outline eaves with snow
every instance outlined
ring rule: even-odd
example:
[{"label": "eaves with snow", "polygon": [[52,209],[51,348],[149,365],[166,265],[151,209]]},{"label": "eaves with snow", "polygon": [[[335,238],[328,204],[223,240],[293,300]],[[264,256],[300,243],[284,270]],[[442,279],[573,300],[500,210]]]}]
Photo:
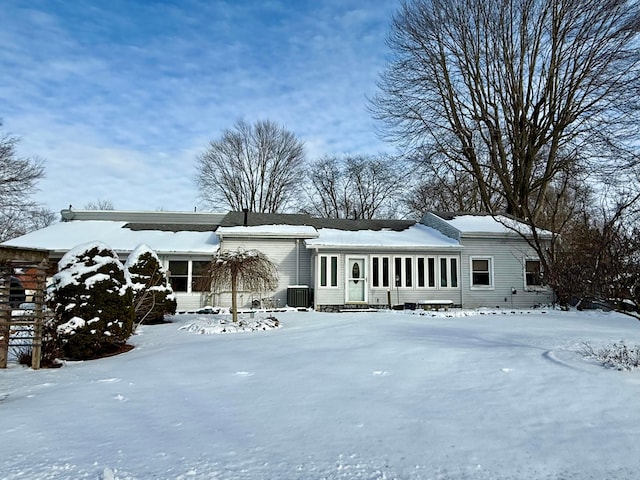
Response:
[{"label": "eaves with snow", "polygon": [[143,229],[124,221],[83,220],[77,221],[60,222],[3,243],[8,246],[36,248],[48,250],[55,253],[65,253],[77,245],[97,241],[101,241],[119,253],[129,253],[141,244],[146,244],[159,254],[179,253],[184,254],[213,254],[219,250],[219,241],[212,228],[208,231],[171,231],[158,226],[148,225]]},{"label": "eaves with snow", "polygon": [[216,230],[216,234],[222,239],[231,237],[235,238],[242,237],[249,237],[253,238],[257,237],[268,238],[292,238],[309,239],[318,237],[318,232],[313,226],[303,225],[281,225],[234,226],[221,226]]},{"label": "eaves with snow", "polygon": [[391,229],[350,231],[326,228],[318,229],[319,234],[318,238],[306,240],[305,244],[308,249],[343,249],[356,248],[360,250],[412,250],[421,249],[425,250],[456,249],[463,248],[457,241],[427,226],[420,224],[415,224],[401,231]]}]

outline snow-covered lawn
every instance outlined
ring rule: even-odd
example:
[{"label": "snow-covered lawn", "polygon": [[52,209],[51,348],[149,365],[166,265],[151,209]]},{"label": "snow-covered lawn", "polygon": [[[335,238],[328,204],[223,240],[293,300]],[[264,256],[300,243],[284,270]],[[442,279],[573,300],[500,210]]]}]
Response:
[{"label": "snow-covered lawn", "polygon": [[[130,340],[137,348],[117,357],[68,364],[61,369],[33,371],[16,365],[0,373],[0,479],[385,479],[637,479],[640,475],[640,370],[625,372],[604,369],[578,354],[584,341],[595,347],[623,340],[629,345],[640,344],[640,321],[614,313],[533,311],[529,312],[454,312],[420,316],[402,312],[335,314],[307,312],[276,313],[280,328],[260,331],[205,335],[181,326],[197,324],[196,315],[176,315],[172,324],[145,326]],[[205,325],[214,317],[202,316]]]}]

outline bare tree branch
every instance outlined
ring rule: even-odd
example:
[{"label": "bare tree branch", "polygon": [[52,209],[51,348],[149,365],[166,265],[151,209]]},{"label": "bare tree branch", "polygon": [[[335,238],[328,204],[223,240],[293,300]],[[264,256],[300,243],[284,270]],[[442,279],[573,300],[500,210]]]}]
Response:
[{"label": "bare tree branch", "polygon": [[328,156],[322,158],[311,165],[308,176],[309,182],[306,193],[306,204],[301,210],[309,214],[332,218],[368,219],[384,217],[391,218],[397,215],[401,203],[402,191],[401,186],[407,186],[405,171],[400,161],[385,157],[361,156],[348,156],[342,157]]},{"label": "bare tree branch", "polygon": [[114,204],[111,200],[107,199],[96,199],[98,200],[88,202],[84,207],[84,209],[89,210],[115,210]]},{"label": "bare tree branch", "polygon": [[37,184],[44,176],[44,165],[41,159],[22,158],[17,155],[16,148],[18,141],[16,137],[0,134],[0,242],[22,235],[32,230],[46,226],[54,222],[56,215],[30,199],[37,189]]}]

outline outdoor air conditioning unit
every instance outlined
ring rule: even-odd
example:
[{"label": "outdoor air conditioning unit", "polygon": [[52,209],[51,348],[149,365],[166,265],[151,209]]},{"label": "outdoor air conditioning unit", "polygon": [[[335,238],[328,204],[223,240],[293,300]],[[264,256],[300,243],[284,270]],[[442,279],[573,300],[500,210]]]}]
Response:
[{"label": "outdoor air conditioning unit", "polygon": [[287,304],[289,307],[300,308],[298,307],[308,308],[310,305],[310,290],[309,286],[305,285],[295,285],[287,287]]}]

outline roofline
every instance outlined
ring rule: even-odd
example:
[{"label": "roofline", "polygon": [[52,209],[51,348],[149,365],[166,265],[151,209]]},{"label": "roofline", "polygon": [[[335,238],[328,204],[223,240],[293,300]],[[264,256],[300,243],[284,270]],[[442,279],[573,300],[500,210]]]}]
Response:
[{"label": "roofline", "polygon": [[220,233],[219,230],[214,233],[222,240],[225,238],[253,238],[257,237],[264,238],[280,238],[303,239],[307,239],[318,238],[319,234],[317,233],[312,235],[298,232],[296,233],[286,233],[264,232],[253,233],[241,232]]},{"label": "roofline", "polygon": [[64,209],[60,211],[62,222],[91,220],[100,221],[121,221],[127,223],[164,223],[205,224],[209,223],[218,226],[227,213],[217,212],[197,212],[175,211],[136,211],[114,210],[86,210]]},{"label": "roofline", "polygon": [[[466,238],[508,238],[533,239],[533,235],[529,233],[520,233],[514,230],[509,229],[509,231],[503,232],[483,232],[479,231],[469,232],[460,232],[459,236],[461,239]],[[539,232],[537,237],[544,239],[549,239],[553,238],[553,233],[549,233]]]},{"label": "roofline", "polygon": [[425,245],[405,246],[381,245],[350,245],[328,244],[305,244],[305,247],[310,250],[342,250],[375,251],[383,252],[384,251],[424,251],[428,252],[442,250],[463,250],[465,246],[461,245],[426,246]]},{"label": "roofline", "polygon": [[[210,251],[205,252],[192,250],[191,251],[175,250],[153,250],[159,255],[212,255],[219,251],[219,246],[217,246]],[[57,257],[62,257],[70,250],[66,249],[55,249],[53,250],[49,250],[50,256]],[[135,246],[134,249],[112,249],[119,255],[128,255],[135,250]]]}]

